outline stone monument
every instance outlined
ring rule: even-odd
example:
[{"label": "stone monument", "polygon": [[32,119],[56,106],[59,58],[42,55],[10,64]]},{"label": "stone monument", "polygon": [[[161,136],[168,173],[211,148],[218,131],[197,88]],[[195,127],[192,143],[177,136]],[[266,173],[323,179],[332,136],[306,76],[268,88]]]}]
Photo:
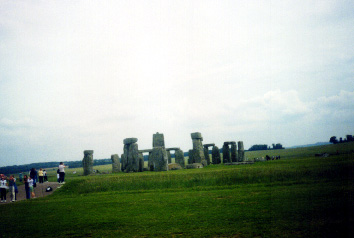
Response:
[{"label": "stone monument", "polygon": [[121,171],[120,163],[120,159],[118,155],[119,154],[113,154],[112,156],[111,154],[112,166],[112,173],[116,173]]},{"label": "stone monument", "polygon": [[151,154],[149,154],[149,159],[148,166],[150,171],[167,171],[168,169],[168,156],[167,152],[165,148],[164,137],[164,135],[157,132],[157,133],[153,135],[153,148],[151,152]]},{"label": "stone monument", "polygon": [[202,133],[196,132],[195,133],[191,133],[191,136],[193,144],[193,157],[194,163],[202,163],[204,166],[208,164],[207,163],[204,155],[203,144],[202,145],[203,138],[201,134]]},{"label": "stone monument", "polygon": [[240,162],[244,162],[245,160],[245,155],[243,141],[238,141],[238,161]]},{"label": "stone monument", "polygon": [[213,146],[212,151],[212,163],[215,164],[220,164],[221,162],[220,150],[219,149],[217,146]]},{"label": "stone monument", "polygon": [[183,168],[185,168],[185,163],[184,154],[182,150],[178,149],[179,150],[175,150],[175,163],[177,163]]},{"label": "stone monument", "polygon": [[127,138],[123,140],[124,146],[124,159],[122,155],[122,171],[127,172],[138,172],[139,170],[139,158],[138,145],[136,142],[139,140],[136,138]]},{"label": "stone monument", "polygon": [[237,162],[238,159],[237,154],[237,147],[236,142],[230,142],[231,146],[231,162]]},{"label": "stone monument", "polygon": [[229,142],[224,142],[222,150],[223,150],[223,163],[228,163],[232,162],[230,160],[230,155]]},{"label": "stone monument", "polygon": [[85,150],[84,153],[84,157],[82,162],[83,166],[84,175],[87,176],[85,175],[93,174],[93,150]]}]

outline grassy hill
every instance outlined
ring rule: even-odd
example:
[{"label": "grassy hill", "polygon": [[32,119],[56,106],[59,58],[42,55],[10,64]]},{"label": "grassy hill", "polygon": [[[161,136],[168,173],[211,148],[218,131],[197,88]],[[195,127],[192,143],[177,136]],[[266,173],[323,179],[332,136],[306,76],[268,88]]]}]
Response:
[{"label": "grassy hill", "polygon": [[[82,169],[66,169],[66,184],[51,196],[0,206],[1,220],[0,227],[1,237],[350,237],[354,220],[354,152],[354,143],[341,144],[280,150],[246,152],[246,157],[251,159],[268,155],[280,155],[282,159],[240,166],[212,165],[202,169],[156,172],[105,174],[98,174],[91,176],[82,176]],[[95,166],[101,172],[111,172],[111,165]],[[328,157],[314,157],[315,153],[325,153],[334,154]],[[55,171],[49,171],[50,180],[55,180]]]}]

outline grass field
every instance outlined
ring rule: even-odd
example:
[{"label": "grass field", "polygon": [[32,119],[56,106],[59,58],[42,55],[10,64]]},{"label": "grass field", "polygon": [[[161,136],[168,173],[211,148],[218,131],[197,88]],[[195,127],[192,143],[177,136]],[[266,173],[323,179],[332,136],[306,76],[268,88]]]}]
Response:
[{"label": "grass field", "polygon": [[[0,227],[1,237],[351,237],[353,233],[354,211],[354,143],[341,144],[304,148],[268,151],[246,152],[246,158],[279,155],[283,159],[238,166],[212,165],[202,169],[154,172],[106,174],[98,174],[91,176],[82,176],[82,169],[66,169],[66,184],[52,195],[47,197],[0,206],[1,218]],[[325,152],[336,154],[329,157],[314,157],[314,154]],[[102,172],[110,172],[111,165],[95,167]],[[49,171],[49,180],[55,180],[55,171]]]}]

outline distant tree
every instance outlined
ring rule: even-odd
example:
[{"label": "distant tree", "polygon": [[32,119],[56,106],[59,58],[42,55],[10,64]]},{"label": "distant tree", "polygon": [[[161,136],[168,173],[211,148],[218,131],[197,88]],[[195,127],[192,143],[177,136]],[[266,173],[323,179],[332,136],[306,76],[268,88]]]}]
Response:
[{"label": "distant tree", "polygon": [[343,141],[342,137],[340,137],[340,141],[338,142],[342,143]]},{"label": "distant tree", "polygon": [[351,135],[346,135],[347,141],[348,142],[354,141],[353,136]]},{"label": "distant tree", "polygon": [[260,145],[256,144],[258,145],[254,145],[249,148],[250,151],[261,150],[267,150],[268,146],[266,145]]},{"label": "distant tree", "polygon": [[338,143],[338,139],[337,141],[336,136],[332,136],[329,141],[330,143],[337,144]]}]

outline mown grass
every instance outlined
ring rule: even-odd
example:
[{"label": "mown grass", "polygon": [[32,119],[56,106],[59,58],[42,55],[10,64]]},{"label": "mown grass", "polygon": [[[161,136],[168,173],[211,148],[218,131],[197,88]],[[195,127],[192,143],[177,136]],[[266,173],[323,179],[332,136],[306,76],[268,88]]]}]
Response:
[{"label": "mown grass", "polygon": [[353,153],[349,153],[354,146],[344,150],[342,154],[323,158],[313,157],[312,149],[308,150],[301,149],[297,152],[306,156],[296,156],[296,149],[288,156],[292,159],[285,159],[238,166],[214,165],[201,169],[160,172],[127,173],[86,176],[75,174],[67,175],[67,183],[61,188],[49,197],[0,206],[2,218],[0,229],[2,237],[213,237],[347,237],[351,235],[354,213],[353,197],[354,162]]}]

